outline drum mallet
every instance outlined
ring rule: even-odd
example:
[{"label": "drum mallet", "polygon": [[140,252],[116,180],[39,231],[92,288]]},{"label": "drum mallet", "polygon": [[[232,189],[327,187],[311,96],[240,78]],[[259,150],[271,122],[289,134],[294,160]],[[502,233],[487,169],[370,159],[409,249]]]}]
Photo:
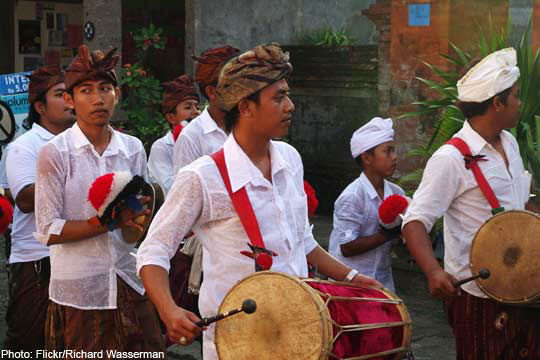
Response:
[{"label": "drum mallet", "polygon": [[480,270],[478,275],[476,275],[457,281],[453,284],[455,288],[459,287],[464,284],[474,280],[478,278],[485,279],[489,278],[490,276],[490,271],[485,268],[480,269]]},{"label": "drum mallet", "polygon": [[203,319],[195,324],[200,327],[207,326],[212,323],[241,312],[245,312],[247,314],[251,314],[255,312],[257,307],[256,302],[251,299],[247,299],[243,301],[241,308],[236,309],[210,317]]}]

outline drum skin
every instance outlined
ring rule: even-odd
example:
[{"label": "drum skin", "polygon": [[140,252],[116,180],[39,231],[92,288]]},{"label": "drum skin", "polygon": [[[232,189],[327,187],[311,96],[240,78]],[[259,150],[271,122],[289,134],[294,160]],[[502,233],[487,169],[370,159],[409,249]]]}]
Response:
[{"label": "drum skin", "polygon": [[[245,278],[229,291],[219,309],[219,313],[240,307],[245,299],[254,299],[257,303],[257,311],[249,315],[241,313],[217,322],[215,333],[215,343],[220,360],[246,360],[250,359],[265,360],[306,359],[304,360],[335,359],[330,355],[333,349],[334,327],[330,311],[324,301],[324,288],[335,286],[351,286],[351,284],[338,283],[299,278],[278,272],[267,271],[254,274]],[[400,303],[401,308],[397,313],[400,320],[411,322],[404,305]],[[403,342],[407,348],[410,343],[410,325],[404,325]],[[404,352],[392,355],[377,357],[375,359],[400,359]],[[386,299],[399,299],[382,295]]]},{"label": "drum skin", "polygon": [[523,210],[511,210],[495,215],[483,224],[476,234],[471,247],[470,256],[470,268],[474,276],[483,268],[490,270],[490,278],[483,280],[477,278],[476,283],[486,295],[500,302],[512,304],[530,304],[540,300],[540,219],[537,214]]}]

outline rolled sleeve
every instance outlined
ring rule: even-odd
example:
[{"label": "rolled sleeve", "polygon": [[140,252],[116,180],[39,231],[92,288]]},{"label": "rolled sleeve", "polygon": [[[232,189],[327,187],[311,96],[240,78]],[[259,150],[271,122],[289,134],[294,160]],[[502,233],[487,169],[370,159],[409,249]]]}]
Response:
[{"label": "rolled sleeve", "polygon": [[170,260],[178,249],[181,241],[185,236],[194,226],[201,216],[203,208],[203,197],[204,195],[202,185],[197,174],[189,170],[179,173],[169,195],[151,223],[147,236],[139,248],[137,254],[137,273],[139,274],[142,267],[149,265],[157,265],[169,272],[170,266]]},{"label": "rolled sleeve", "polygon": [[52,143],[44,145],[39,155],[37,165],[37,171],[35,191],[35,204],[36,226],[37,232],[34,234],[38,240],[46,246],[51,235],[60,235],[66,221],[62,216],[64,205],[63,201],[64,197],[63,189],[64,189],[65,170],[63,166],[61,154]]},{"label": "rolled sleeve", "polygon": [[363,233],[366,222],[367,223],[361,203],[357,200],[355,196],[353,195],[345,199],[342,199],[336,207],[334,211],[334,231],[338,231],[336,233],[340,245],[348,243],[356,239]]},{"label": "rolled sleeve", "polygon": [[431,230],[436,220],[442,216],[448,209],[462,187],[462,176],[459,175],[464,171],[459,167],[463,167],[462,160],[458,159],[446,154],[436,154],[427,162],[420,185],[414,194],[413,199],[407,210],[402,223],[402,227],[413,221],[418,221],[422,223],[428,232]]}]

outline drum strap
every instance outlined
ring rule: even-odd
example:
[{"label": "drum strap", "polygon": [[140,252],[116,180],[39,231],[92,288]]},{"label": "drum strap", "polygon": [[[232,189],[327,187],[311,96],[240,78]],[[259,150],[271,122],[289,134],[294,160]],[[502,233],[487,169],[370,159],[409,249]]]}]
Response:
[{"label": "drum strap", "polygon": [[224,150],[222,149],[211,155],[221,175],[234,207],[246,232],[251,244],[248,244],[253,252],[241,251],[242,254],[255,259],[257,271],[262,270],[269,270],[272,265],[272,256],[278,256],[275,252],[266,249],[264,243],[257,220],[246,190],[245,186],[233,193],[225,160]]},{"label": "drum strap", "polygon": [[500,212],[504,211],[494,193],[491,187],[484,176],[478,164],[478,161],[487,161],[484,155],[479,155],[473,156],[467,143],[462,139],[458,137],[452,137],[446,144],[452,145],[458,149],[464,158],[466,169],[471,169],[479,187],[492,209],[492,214],[494,215]]}]

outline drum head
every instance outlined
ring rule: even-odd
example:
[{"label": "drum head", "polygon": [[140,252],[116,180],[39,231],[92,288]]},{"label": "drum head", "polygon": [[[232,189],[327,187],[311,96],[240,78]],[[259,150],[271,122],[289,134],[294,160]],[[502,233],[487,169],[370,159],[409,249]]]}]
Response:
[{"label": "drum head", "polygon": [[145,184],[142,192],[144,196],[148,196],[151,198],[149,203],[145,205],[144,209],[150,209],[150,214],[145,216],[142,224],[143,230],[142,232],[130,227],[131,228],[122,228],[122,233],[124,241],[128,243],[140,243],[145,236],[154,214],[155,214],[156,204],[156,192],[153,185],[146,183]]},{"label": "drum head", "polygon": [[11,141],[14,136],[16,131],[16,127],[15,118],[12,111],[8,104],[0,100],[0,144],[5,144]]},{"label": "drum head", "polygon": [[540,298],[540,219],[538,215],[527,211],[519,211],[515,210],[501,213],[491,218],[480,228],[473,241],[470,254],[470,267],[473,274],[478,274],[481,268],[486,268],[491,272],[490,277],[485,280],[479,279],[475,281],[485,294],[498,301],[509,303],[527,303]]},{"label": "drum head", "polygon": [[328,310],[321,298],[306,284],[291,276],[275,272],[266,271],[257,273],[246,278],[233,287],[223,301],[219,311],[220,313],[241,307],[244,299],[254,299],[257,304],[257,311],[252,314],[241,313],[222,320],[216,323],[215,341],[220,360],[278,360],[304,359],[306,360],[327,359],[327,353],[332,337],[332,327]]}]

